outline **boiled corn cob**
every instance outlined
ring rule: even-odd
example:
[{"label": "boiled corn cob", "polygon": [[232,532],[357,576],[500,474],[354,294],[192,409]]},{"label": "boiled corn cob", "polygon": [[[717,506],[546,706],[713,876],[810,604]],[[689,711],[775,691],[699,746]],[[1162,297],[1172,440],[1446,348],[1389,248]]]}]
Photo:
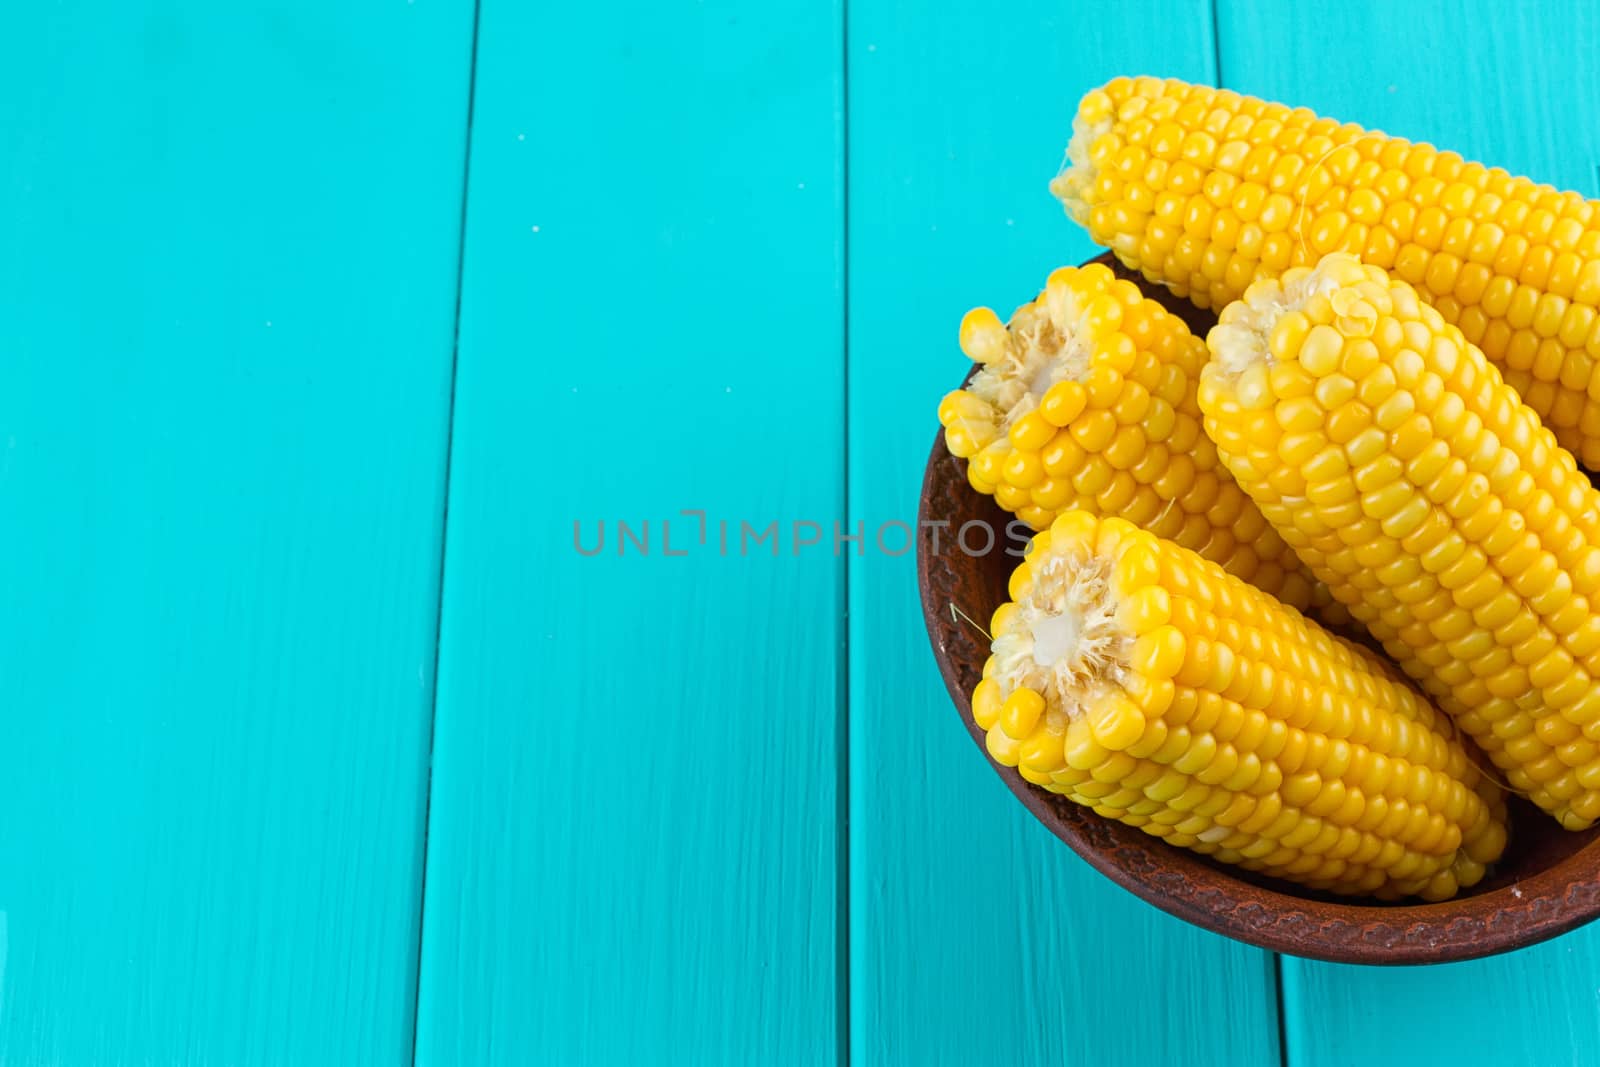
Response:
[{"label": "boiled corn cob", "polygon": [[1147,77],[1115,80],[1084,97],[1075,120],[1068,166],[1051,185],[1069,213],[1130,267],[1207,307],[1222,308],[1256,280],[1343,250],[1399,275],[1484,352],[1563,443],[1593,470],[1600,465],[1600,203],[1469,161],[1455,154],[1228,91]]},{"label": "boiled corn cob", "polygon": [[1207,427],[1229,468],[1313,571],[1504,771],[1511,785],[1573,830],[1588,827],[1600,811],[1600,494],[1481,352],[1407,284],[1347,255],[1333,253],[1313,269],[1299,268],[1251,287],[1244,300],[1228,307],[1208,339],[1213,356],[1199,390]]},{"label": "boiled corn cob", "polygon": [[1368,651],[1333,636],[1295,611],[1188,550],[1117,519],[1071,510],[1036,537],[1010,581],[1010,600],[994,614],[992,653],[972,697],[972,712],[996,761],[1019,768],[1024,778],[1148,833],[1233,864],[1334,892],[1443,899],[1480,880],[1506,841],[1503,797],[1478,771],[1443,717]]},{"label": "boiled corn cob", "polygon": [[1007,329],[987,307],[967,314],[960,335],[963,351],[981,366],[966,388],[946,395],[938,410],[951,453],[968,459],[968,481],[1037,530],[1046,528],[1062,511],[1078,508],[1124,518],[1193,550],[1300,609],[1307,608],[1315,594],[1309,575],[1219,463],[1214,445],[1203,434],[1196,396],[1199,374],[1208,357],[1204,343],[1176,316],[1100,263],[1055,270],[1038,299],[1016,310]]}]

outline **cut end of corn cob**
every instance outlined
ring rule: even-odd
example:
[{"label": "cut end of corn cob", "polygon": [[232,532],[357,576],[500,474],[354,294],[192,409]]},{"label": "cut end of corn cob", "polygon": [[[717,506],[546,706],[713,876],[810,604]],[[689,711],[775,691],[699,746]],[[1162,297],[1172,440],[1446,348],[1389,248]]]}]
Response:
[{"label": "cut end of corn cob", "polygon": [[1090,91],[1082,100],[1073,121],[1073,132],[1068,144],[1062,169],[1050,184],[1050,190],[1061,202],[1068,216],[1080,225],[1087,227],[1090,215],[1091,193],[1098,170],[1098,161],[1090,151],[1104,134],[1112,132],[1115,106],[1110,96],[1103,90]]},{"label": "cut end of corn cob", "polygon": [[1443,899],[1480,880],[1506,841],[1503,798],[1479,773],[1441,716],[1370,654],[1327,633],[1284,605],[1187,550],[1116,519],[1069,511],[1036,538],[1010,583],[1011,600],[994,615],[992,653],[971,704],[992,756],[1034,783],[1175,844],[1248,868],[1337,893]]},{"label": "cut end of corn cob", "polygon": [[[944,439],[952,452],[967,459],[987,452],[973,471],[973,483],[986,494],[1006,483],[997,467],[1011,455],[1011,437],[1037,454],[1060,427],[1085,409],[1083,383],[1090,373],[1095,349],[1122,325],[1123,309],[1142,301],[1137,286],[1118,281],[1106,266],[1092,265],[1057,269],[1038,299],[1017,309],[1008,327],[987,306],[970,310],[962,321],[962,353],[982,367],[965,389],[954,390],[939,406],[939,419],[947,430]],[[1023,478],[1014,488],[1025,491],[1039,478]],[[1063,381],[1067,387],[1050,394]]]},{"label": "cut end of corn cob", "polygon": [[[1082,387],[1097,361],[1094,353],[1118,332],[1126,308],[1137,305],[1143,297],[1131,283],[1120,281],[1102,264],[1057,269],[1038,299],[1017,309],[1008,328],[989,308],[975,308],[963,318],[959,337],[963,352],[981,367],[966,389],[948,394],[939,412],[952,452],[967,456],[1010,438],[1027,416],[1043,407],[1054,386],[1064,382],[1077,386],[1059,390],[1043,415],[1052,429],[1080,413],[1085,406]],[[1024,443],[1044,434],[1046,423],[1035,417],[1032,428],[1021,426]]]},{"label": "cut end of corn cob", "polygon": [[947,394],[938,410],[950,452],[968,460],[968,481],[1038,531],[1063,512],[1078,509],[1123,519],[1193,550],[1300,609],[1309,606],[1315,593],[1310,576],[1240,488],[1225,474],[1211,441],[1203,434],[1196,390],[1207,355],[1205,344],[1175,315],[1100,263],[1055,270],[1041,296],[1017,310],[1008,328],[986,307],[967,313],[960,332],[962,350],[980,366],[967,388]]},{"label": "cut end of corn cob", "polygon": [[[1364,267],[1354,255],[1332,252],[1313,267],[1292,268],[1279,279],[1268,279],[1252,284],[1241,300],[1227,306],[1206,341],[1213,360],[1202,373],[1202,381],[1220,376],[1233,380],[1246,398],[1258,395],[1249,385],[1269,373],[1275,357],[1298,358],[1308,331],[1307,305],[1319,298],[1330,301],[1327,309],[1352,336],[1370,336],[1378,317],[1372,301],[1387,302],[1388,277],[1380,268]],[[1312,359],[1326,358],[1317,342],[1308,351]],[[1332,338],[1317,338],[1324,344]],[[1330,354],[1337,359],[1338,347]]]},{"label": "cut end of corn cob", "polygon": [[1586,829],[1600,818],[1600,494],[1483,354],[1403,281],[1341,253],[1249,288],[1244,300],[1229,307],[1208,339],[1214,358],[1203,374],[1199,395],[1208,431],[1233,475],[1310,568],[1503,771],[1510,784],[1570,829]]},{"label": "cut end of corn cob", "polygon": [[[968,480],[1038,530],[1044,528],[1062,510],[1103,499],[1106,507],[1131,507],[1154,515],[1161,503],[1147,490],[1167,456],[1164,441],[1184,448],[1199,436],[1198,410],[1192,403],[1193,382],[1205,360],[1204,345],[1176,318],[1099,263],[1055,270],[1039,297],[1016,310],[1008,327],[989,308],[976,308],[963,318],[959,338],[964,353],[981,367],[966,388],[946,395],[938,410],[950,452],[969,461]],[[1127,468],[1144,459],[1144,482],[1138,482]],[[1188,422],[1174,407],[1189,399]]]},{"label": "cut end of corn cob", "polygon": [[1012,576],[1014,598],[1004,631],[997,631],[994,642],[995,675],[1005,696],[1024,689],[1040,695],[1071,722],[1082,718],[1103,699],[1113,699],[1127,671],[1127,654],[1137,632],[1118,616],[1117,561],[1110,552],[1100,553],[1092,517],[1080,512],[1035,538],[1028,561]]},{"label": "cut end of corn cob", "polygon": [[[1009,330],[989,308],[974,309],[962,321],[960,345],[969,358],[982,365],[966,392],[983,402],[990,432],[978,431],[975,439],[986,443],[1009,432],[1027,414],[1039,408],[1052,386],[1061,381],[1082,382],[1090,367],[1090,353],[1096,321],[1089,316],[1086,296],[1105,294],[1116,281],[1110,270],[1098,264],[1083,268],[1066,268],[1057,272],[1040,300],[1025,305],[1014,314]],[[1101,319],[1113,312],[1101,306]]]}]

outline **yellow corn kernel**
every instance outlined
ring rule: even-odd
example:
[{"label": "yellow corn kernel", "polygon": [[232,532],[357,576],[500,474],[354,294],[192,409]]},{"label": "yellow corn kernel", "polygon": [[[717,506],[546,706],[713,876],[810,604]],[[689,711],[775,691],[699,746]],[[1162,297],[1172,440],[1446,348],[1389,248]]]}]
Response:
[{"label": "yellow corn kernel", "polygon": [[[1288,542],[1300,548],[1316,575],[1517,785],[1568,828],[1587,828],[1600,813],[1600,754],[1577,738],[1600,739],[1600,663],[1588,658],[1600,629],[1591,601],[1600,594],[1600,494],[1473,344],[1402,280],[1344,254],[1332,254],[1313,268],[1298,267],[1253,286],[1245,299],[1229,306],[1207,340],[1214,358],[1202,374],[1201,403],[1223,460]],[[1306,485],[1295,497],[1282,495],[1250,465],[1256,450],[1279,451],[1286,432],[1276,420],[1245,422],[1231,392],[1245,369],[1270,363],[1273,382],[1299,377],[1298,396],[1336,375],[1347,350],[1376,344],[1381,359],[1367,373],[1393,372],[1399,385],[1377,412],[1394,475],[1381,487],[1361,493],[1363,471],[1315,461],[1301,467]],[[1337,500],[1353,494],[1376,527],[1362,532],[1361,551],[1347,552]],[[1297,420],[1295,435],[1308,449],[1333,449],[1329,414],[1319,427]],[[1286,320],[1294,320],[1297,343],[1272,347]]]},{"label": "yellow corn kernel", "polygon": [[[1065,167],[1050,185],[1068,213],[1129,267],[1206,307],[1219,308],[1242,297],[1251,284],[1340,250],[1394,272],[1485,353],[1561,442],[1592,470],[1600,465],[1600,202],[1462,160],[1448,152],[1232,92],[1173,80],[1119,78],[1085,97],[1076,115]],[[1374,353],[1360,346],[1347,350],[1349,378],[1362,381]],[[1364,320],[1336,308],[1325,323],[1348,333]],[[980,335],[983,353],[998,343],[991,331]],[[1322,357],[1315,341],[1307,352],[1314,367]],[[1181,237],[1160,237],[1176,223]],[[1151,209],[1164,196],[1165,216]]]},{"label": "yellow corn kernel", "polygon": [[[1333,892],[1435,899],[1477,882],[1505,844],[1503,799],[1455,740],[1442,716],[1369,653],[1332,635],[1294,610],[1195,553],[1122,520],[1079,511],[1063,514],[1014,573],[1009,604],[995,613],[991,657],[972,698],[973,713],[997,762],[1020,767],[1029,781],[1176,844]],[[1571,731],[1562,735],[1568,760],[1599,751],[1600,747]],[[1561,789],[1567,763],[1549,768],[1547,790]]]}]

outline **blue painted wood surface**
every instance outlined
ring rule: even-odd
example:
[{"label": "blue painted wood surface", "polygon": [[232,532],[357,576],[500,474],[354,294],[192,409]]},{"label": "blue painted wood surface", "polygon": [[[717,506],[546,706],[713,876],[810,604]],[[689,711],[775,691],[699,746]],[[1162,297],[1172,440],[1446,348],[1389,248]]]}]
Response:
[{"label": "blue painted wood surface", "polygon": [[[635,6],[626,20],[604,7],[483,0],[479,40],[419,1014],[421,1064],[813,1063],[834,1061],[841,1041],[840,813],[843,560],[832,542],[843,499],[843,92],[840,9],[806,0]],[[620,522],[651,537],[647,549],[618,539]]]},{"label": "blue painted wood surface", "polygon": [[0,1062],[7,1065],[400,1063],[410,1057],[467,98],[472,10],[459,4],[166,1],[139,5],[72,2],[10,7],[0,45],[0,546]]},{"label": "blue painted wood surface", "polygon": [[910,522],[938,397],[961,376],[955,324],[974,303],[1008,310],[1091,247],[1046,194],[1079,94],[1115,73],[1169,73],[1278,97],[1599,193],[1600,18],[1584,4],[1397,6],[1029,0],[980,9],[933,0],[627,2],[607,8],[485,0],[67,3],[17,8],[0,38],[0,594],[0,1064],[645,1063],[1600,1064],[1600,934],[1585,931],[1499,960],[1398,972],[1278,960],[1162,916],[1096,877],[1019,810],[964,735],[936,679],[894,522]]}]

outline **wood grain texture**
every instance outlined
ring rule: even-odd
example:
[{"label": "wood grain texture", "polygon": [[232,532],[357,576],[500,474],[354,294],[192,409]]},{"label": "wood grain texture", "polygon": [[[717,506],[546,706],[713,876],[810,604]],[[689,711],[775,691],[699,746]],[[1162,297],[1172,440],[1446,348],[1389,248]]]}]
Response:
[{"label": "wood grain texture", "polygon": [[0,110],[6,117],[0,188],[0,545],[0,1030],[0,1064],[338,1064],[404,1062],[411,1048],[425,782],[470,47],[470,4],[161,1],[147,4],[58,3],[12,7],[0,38]]},{"label": "wood grain texture", "polygon": [[[1231,88],[1311,107],[1323,113],[1436,145],[1558,185],[1596,196],[1600,117],[1600,14],[1590,5],[1565,1],[1512,8],[1476,1],[1422,8],[1373,1],[1338,6],[1225,3],[1219,20],[1223,83]],[[1600,932],[1591,928],[1513,955],[1473,963],[1393,971],[1284,960],[1285,1020],[1289,1062],[1298,1065],[1363,1063],[1374,1065],[1440,1062],[1528,1065],[1600,1063]]]},{"label": "wood grain texture", "polygon": [[[851,1046],[855,1065],[1013,1063],[1229,1064],[1277,1062],[1276,1014],[1271,957],[1163,916],[1089,870],[1015,801],[969,741],[934,668],[918,609],[912,558],[873,553],[850,561]],[[1078,96],[1117,73],[1160,69],[1204,80],[1212,74],[1208,5],[1018,3],[978,17],[966,5],[854,0],[849,6],[850,138],[850,514],[868,524],[915,521],[918,488],[940,396],[958,385],[967,363],[954,342],[960,316],[974,304],[989,303],[1003,315],[1035,294],[1053,267],[1083,260],[1096,252],[1045,190],[1065,146]]]},{"label": "wood grain texture", "polygon": [[[829,1063],[838,1049],[837,803],[843,585],[831,538],[843,497],[842,16],[837,5],[803,2],[587,5],[482,0],[442,633],[417,1061],[424,1064]],[[650,526],[650,552],[618,551],[616,522]],[[740,523],[779,523],[781,542],[740,549]],[[821,523],[823,544],[795,548],[793,522]],[[604,552],[587,558],[574,549],[575,522],[588,549],[606,523]],[[707,543],[681,509],[706,510]],[[722,520],[732,524],[727,555],[719,547]]]}]

